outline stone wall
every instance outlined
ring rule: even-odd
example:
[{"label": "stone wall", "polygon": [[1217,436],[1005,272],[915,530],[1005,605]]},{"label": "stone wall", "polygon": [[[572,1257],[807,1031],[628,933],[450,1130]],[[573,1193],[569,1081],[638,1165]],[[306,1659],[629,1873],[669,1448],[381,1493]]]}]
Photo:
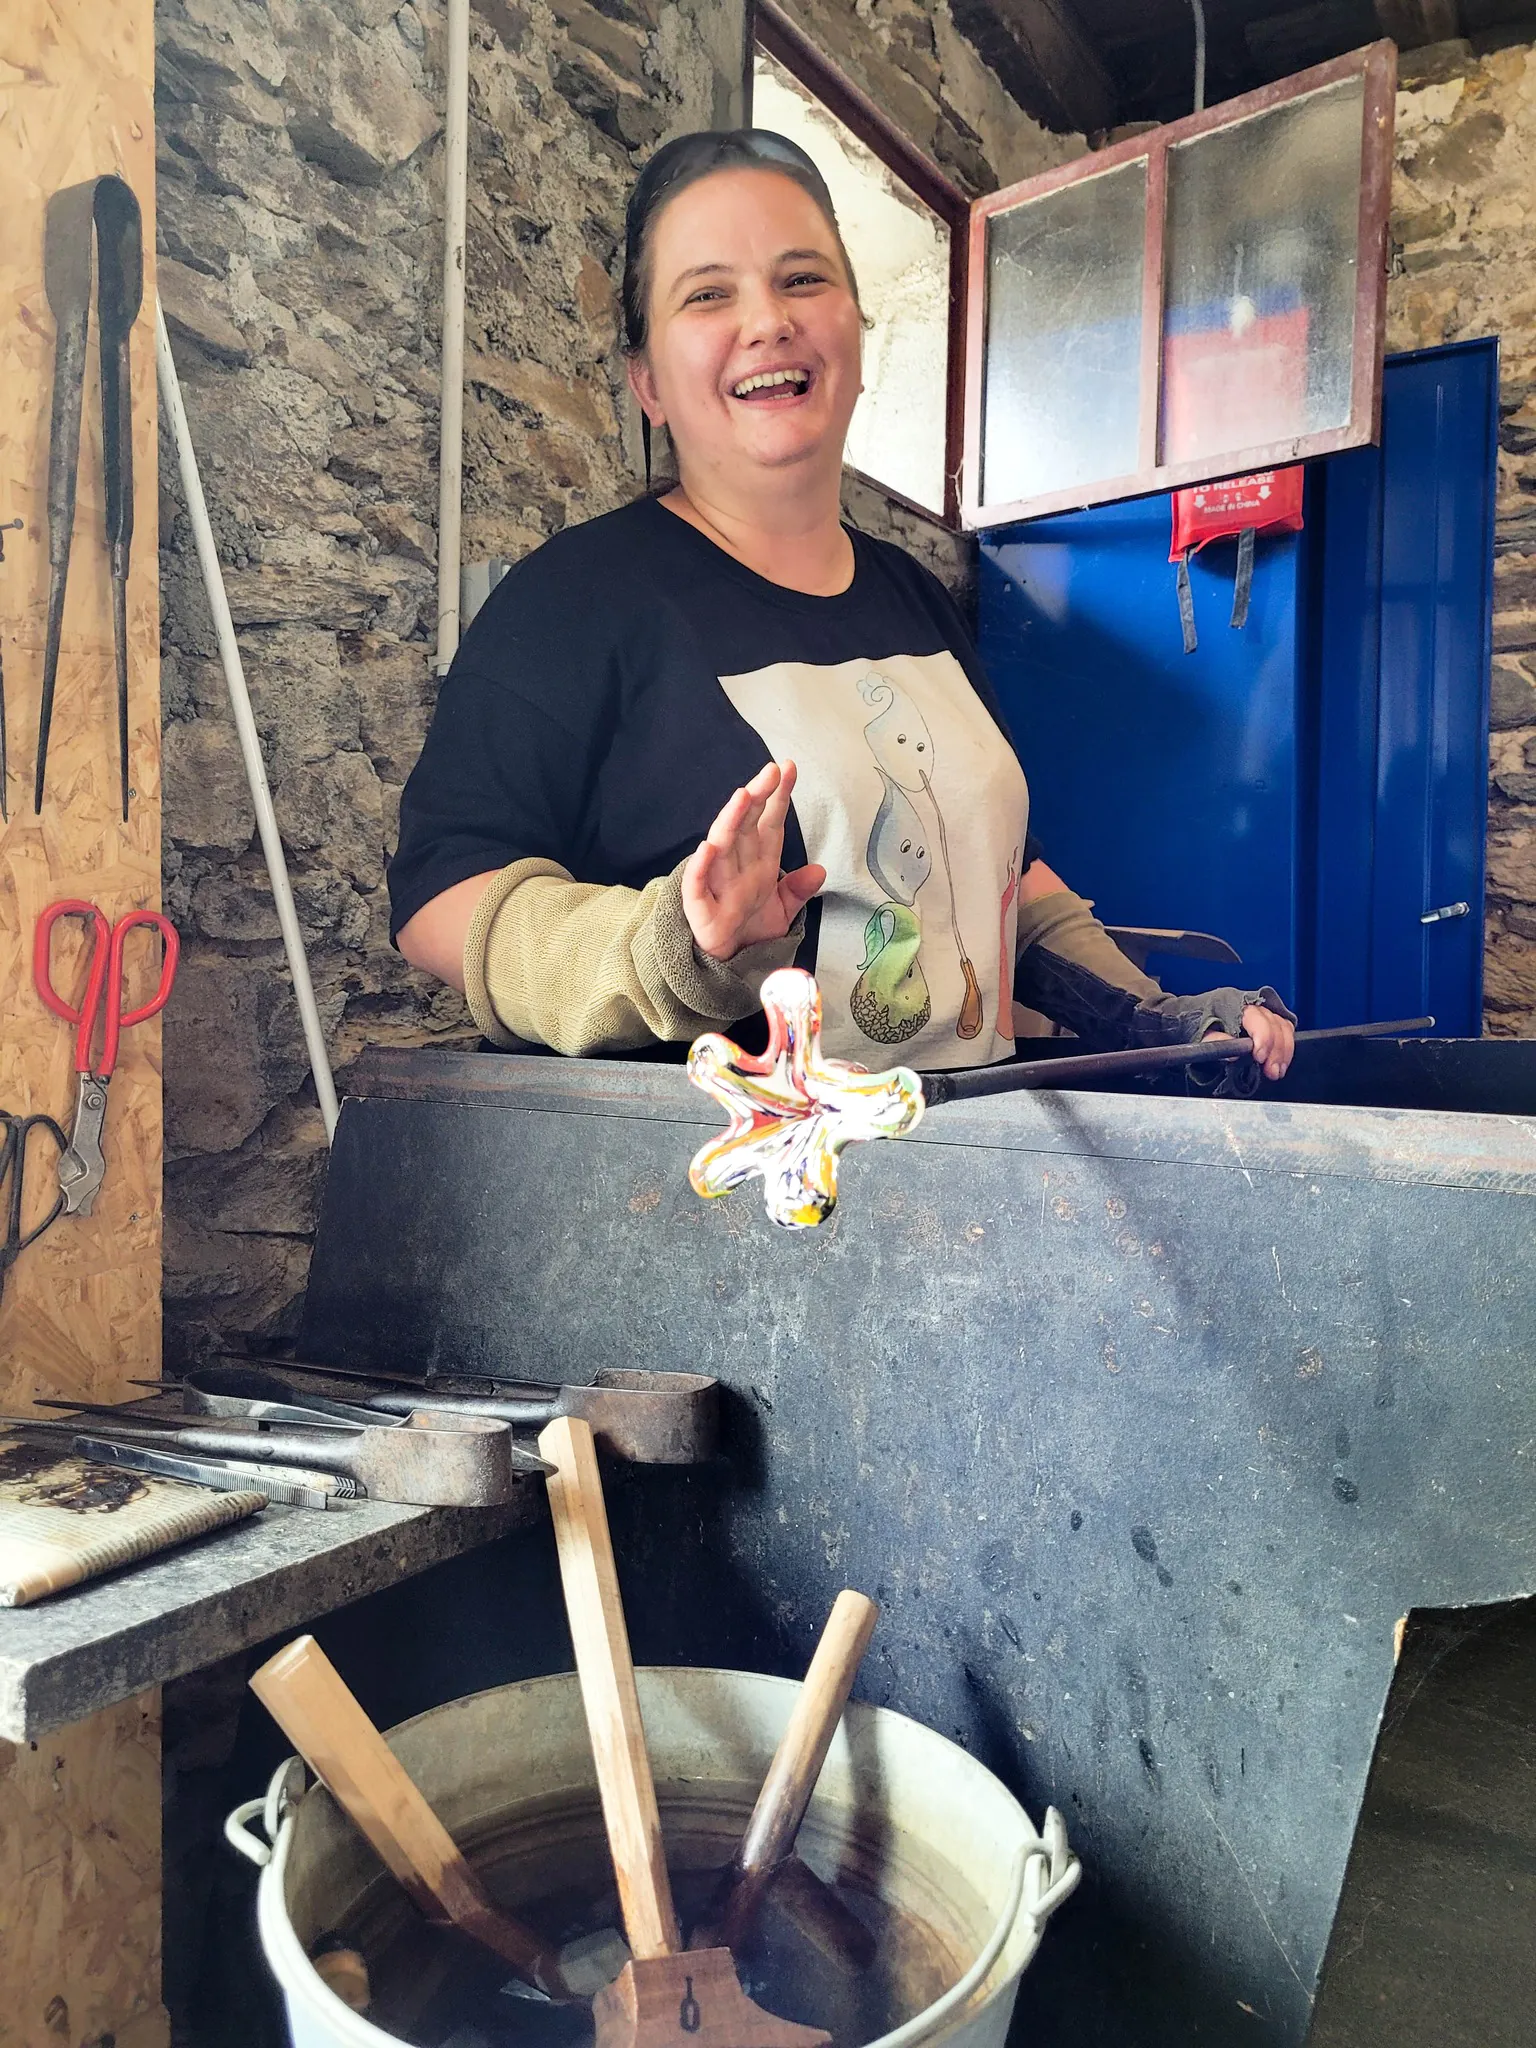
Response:
[{"label": "stone wall", "polygon": [[1501,343],[1501,425],[1496,519],[1486,963],[1485,1029],[1500,1036],[1536,1036],[1536,47],[1516,44],[1479,56],[1465,42],[1440,45],[1403,59],[1392,233],[1402,249],[1402,273],[1390,283],[1388,348],[1409,349],[1497,333]]},{"label": "stone wall", "polygon": [[956,26],[951,0],[780,0],[784,10],[827,57],[874,100],[918,147],[970,196],[998,189],[1084,153],[1082,136],[1053,134],[1034,124]]},{"label": "stone wall", "polygon": [[[156,13],[160,285],[255,705],[328,1035],[344,1047],[353,1005],[405,1011],[422,1030],[454,1019],[402,985],[383,949],[382,857],[388,807],[424,696],[431,595],[432,263],[430,154],[438,126],[428,67],[428,15],[352,0],[343,13],[305,0],[169,0]],[[305,1080],[304,1054],[173,460],[161,451],[166,903],[185,937],[182,968],[166,1027],[167,1355],[179,1357],[190,1321],[256,1328],[300,1286],[324,1139]]]},{"label": "stone wall", "polygon": [[[388,945],[384,869],[403,781],[419,750],[433,699],[442,85],[442,0],[158,0],[160,281],[329,1043],[340,1074],[365,1042],[473,1041],[460,999],[409,970]],[[740,0],[473,0],[464,558],[519,557],[557,529],[617,505],[639,487],[638,435],[616,352],[622,205],[639,163],[667,134],[739,120],[744,50]],[[162,460],[166,905],[185,936],[183,967],[167,1022],[166,1331],[171,1363],[219,1340],[285,1335],[303,1284],[326,1149],[173,462]],[[1079,146],[1035,129],[954,29],[946,0],[805,0],[803,24],[969,190],[1017,178]],[[972,546],[854,484],[852,516],[918,550],[957,589],[969,580]]]}]

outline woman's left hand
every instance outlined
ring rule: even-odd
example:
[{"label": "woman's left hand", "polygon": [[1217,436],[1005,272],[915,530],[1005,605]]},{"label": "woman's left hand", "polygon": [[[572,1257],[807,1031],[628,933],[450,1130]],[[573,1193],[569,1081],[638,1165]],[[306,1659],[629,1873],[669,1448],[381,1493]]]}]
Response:
[{"label": "woman's left hand", "polygon": [[[1294,1056],[1295,1044],[1295,1027],[1291,1022],[1260,1005],[1247,1005],[1242,1012],[1242,1028],[1253,1044],[1252,1058],[1268,1079],[1277,1081],[1283,1078]],[[1229,1039],[1231,1035],[1220,1031],[1209,1031],[1206,1040]]]},{"label": "woman's left hand", "polygon": [[1294,1056],[1295,1044],[1295,1027],[1289,1020],[1260,1005],[1248,1005],[1242,1013],[1242,1027],[1253,1043],[1253,1059],[1269,1080],[1277,1081],[1283,1078]]}]

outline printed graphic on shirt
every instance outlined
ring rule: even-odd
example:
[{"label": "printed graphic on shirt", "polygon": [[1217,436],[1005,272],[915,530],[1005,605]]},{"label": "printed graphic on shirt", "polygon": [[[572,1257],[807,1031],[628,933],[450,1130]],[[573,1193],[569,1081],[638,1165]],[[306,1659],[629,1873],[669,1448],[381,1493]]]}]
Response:
[{"label": "printed graphic on shirt", "polygon": [[[909,693],[896,687],[875,669],[859,680],[859,693],[878,713],[863,731],[886,788],[866,849],[866,864],[874,880],[909,907],[933,865],[922,840],[924,823],[911,797],[920,791],[927,797],[937,828],[944,881],[948,891],[949,919],[966,990],[955,1035],[968,1040],[981,1033],[983,1008],[979,984],[961,937],[943,813],[932,790],[937,757],[932,734]],[[920,938],[892,904],[877,912],[866,928],[867,959],[849,1003],[855,1020],[867,1037],[883,1043],[899,1043],[921,1031],[932,1013],[919,961]],[[907,894],[889,875],[904,876],[905,864],[915,859],[924,871]],[[899,947],[906,970],[896,981],[886,957]]]},{"label": "printed graphic on shirt", "polygon": [[[894,687],[873,670],[859,679],[858,692],[867,704],[884,706],[863,731],[883,782],[883,794],[865,847],[865,864],[875,884],[891,899],[872,914],[864,928],[864,957],[848,1003],[858,1029],[872,1041],[896,1046],[913,1037],[929,1023],[933,1004],[921,961],[921,925],[916,900],[931,876],[933,864],[925,822],[907,790],[919,788],[918,769],[933,758],[931,736],[904,692],[899,707]],[[896,732],[892,719],[899,715],[903,730]]]},{"label": "printed graphic on shirt", "polygon": [[[1016,758],[952,653],[819,664],[784,662],[720,680],[729,700],[777,759],[795,759],[799,772],[794,802],[809,860],[827,867],[816,968],[823,995],[823,1043],[832,1055],[874,1066],[894,1057],[917,1067],[941,1068],[991,1062],[1011,1051],[1012,968],[1019,864],[1027,813],[1027,788]],[[994,931],[1000,946],[999,994],[985,993],[975,960],[987,960]]]}]

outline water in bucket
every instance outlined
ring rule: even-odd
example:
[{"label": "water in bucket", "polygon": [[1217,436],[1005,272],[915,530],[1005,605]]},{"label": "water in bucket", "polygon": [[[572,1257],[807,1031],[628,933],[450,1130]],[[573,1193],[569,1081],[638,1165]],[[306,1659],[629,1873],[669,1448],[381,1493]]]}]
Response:
[{"label": "water in bucket", "polygon": [[[589,2048],[594,2032],[588,2007],[549,2005],[529,1996],[503,1963],[458,1932],[428,1926],[391,1885],[372,1888],[334,1934],[343,1945],[361,1950],[368,1962],[372,1996],[368,2016],[373,2025],[416,2048]],[[969,1958],[952,1954],[937,1930],[851,1874],[833,1886],[840,1900],[874,1937],[875,1961],[862,1971],[822,1952],[794,1915],[770,1898],[736,1960],[747,1995],[785,2019],[826,2029],[840,2048],[875,2039],[927,2007],[960,1975]],[[473,1860],[493,1896],[561,1944],[619,1924],[619,1907],[605,1855],[595,1801],[590,1808],[591,1862],[578,1881],[549,1886],[551,1862],[570,1876],[572,1813],[566,1801],[557,1853],[544,1852],[524,1821],[511,1839],[479,1842]],[[693,1813],[685,1826],[669,1801],[668,1832],[679,1856],[670,1872],[680,1921],[686,1930],[709,1907],[717,1872],[738,1840],[755,1791],[744,1785],[735,1799],[715,1785],[705,1813]],[[814,1858],[813,1830],[805,1832],[800,1848]]]}]

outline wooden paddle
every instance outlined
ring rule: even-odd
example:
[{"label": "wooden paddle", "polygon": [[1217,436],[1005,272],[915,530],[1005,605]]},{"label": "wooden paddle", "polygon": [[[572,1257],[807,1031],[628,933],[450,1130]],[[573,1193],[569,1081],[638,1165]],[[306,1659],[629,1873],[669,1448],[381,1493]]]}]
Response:
[{"label": "wooden paddle", "polygon": [[578,1418],[561,1417],[546,1427],[539,1439],[540,1454],[557,1469],[547,1479],[564,1592],[605,1823],[633,1960],[593,2001],[597,2048],[727,2048],[831,2048],[827,2033],[781,2020],[758,2006],[742,1992],[728,1948],[683,1951],[666,1865],[658,1812],[591,1428]]},{"label": "wooden paddle", "polygon": [[[874,1600],[847,1588],[837,1598],[805,1676],[800,1695],[773,1758],[738,1852],[723,1873],[716,1894],[690,1941],[692,1947],[724,1946],[738,1953],[768,1893],[793,1862],[795,1841],[880,1612]],[[833,1893],[829,1899],[840,1917],[825,1945],[845,1956],[852,1945],[856,1964],[866,1968],[873,1957],[873,1937]],[[799,1921],[827,1914],[826,1886],[796,1886]],[[816,1902],[808,1914],[807,1898]]]},{"label": "wooden paddle", "polygon": [[628,1954],[617,1934],[574,1942],[559,1952],[492,1900],[474,1870],[318,1644],[308,1635],[296,1639],[252,1675],[249,1686],[413,1901],[430,1920],[452,1924],[500,1957],[520,1976],[555,2000],[587,1999],[623,1965]]}]

